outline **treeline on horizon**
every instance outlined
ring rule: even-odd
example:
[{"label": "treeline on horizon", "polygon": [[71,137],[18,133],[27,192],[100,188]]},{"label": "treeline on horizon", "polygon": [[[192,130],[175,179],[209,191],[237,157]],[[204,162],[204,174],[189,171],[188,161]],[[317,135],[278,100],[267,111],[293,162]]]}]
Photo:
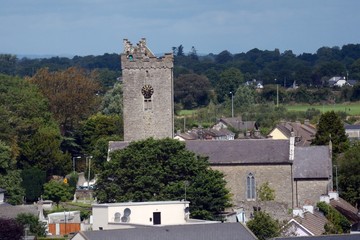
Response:
[{"label": "treeline on horizon", "polygon": [[[334,76],[344,77],[348,80],[360,80],[360,44],[348,44],[341,47],[321,47],[314,53],[305,53],[297,55],[290,50],[282,52],[278,49],[272,50],[260,50],[255,48],[245,53],[232,53],[226,50],[216,54],[198,55],[195,47],[191,47],[189,52],[185,52],[184,46],[173,47],[174,59],[174,82],[174,96],[177,109],[191,109],[206,106],[211,102],[218,104],[224,103],[227,99],[238,92],[238,88],[248,81],[260,80],[265,87],[260,96],[255,96],[257,103],[275,100],[276,84],[280,87],[280,99],[281,103],[294,102],[301,102],[312,103],[322,101],[356,101],[360,99],[360,89],[342,89],[340,94],[339,89],[335,89],[339,94],[330,94],[330,89],[324,92],[324,87],[328,87],[328,80]],[[121,68],[120,55],[116,53],[106,54],[98,56],[76,56],[72,58],[62,57],[40,58],[36,59],[24,58],[19,59],[15,55],[7,54],[0,54],[0,73],[13,76],[26,77],[32,77],[39,69],[46,68],[50,71],[59,71],[74,67],[97,72],[100,85],[99,94],[104,94],[107,90],[111,89],[121,76]],[[295,85],[301,88],[295,93],[288,93],[286,89]]]},{"label": "treeline on horizon", "polygon": [[[219,72],[231,67],[239,69],[244,76],[245,81],[256,79],[261,81],[265,84],[276,83],[275,79],[282,83],[282,85],[289,86],[295,81],[298,85],[319,86],[323,84],[322,77],[344,76],[350,79],[360,79],[360,44],[348,44],[341,47],[336,46],[332,47],[322,47],[318,49],[316,53],[303,53],[296,56],[291,50],[287,50],[281,53],[279,49],[271,50],[260,50],[255,48],[245,53],[232,53],[226,50],[216,54],[198,55],[195,46],[186,54],[182,45],[172,48],[175,58],[175,67],[174,72],[176,77],[183,73],[187,73],[191,72],[208,76],[212,70]],[[107,69],[113,71],[121,71],[120,55],[116,53],[107,53],[97,56],[92,55],[84,56],[74,56],[73,58],[63,57],[37,58],[30,58],[24,57],[20,59],[16,55],[8,54],[0,54],[0,73],[11,75],[16,75],[21,77],[34,75],[38,69],[46,67],[51,71],[63,70],[67,68],[75,66],[89,70],[100,69]]]}]

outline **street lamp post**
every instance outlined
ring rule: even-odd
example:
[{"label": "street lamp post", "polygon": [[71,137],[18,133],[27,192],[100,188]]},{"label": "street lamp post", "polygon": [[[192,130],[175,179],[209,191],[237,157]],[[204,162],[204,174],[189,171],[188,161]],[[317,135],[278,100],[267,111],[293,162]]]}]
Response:
[{"label": "street lamp post", "polygon": [[78,157],[72,157],[73,163],[73,172],[75,175],[75,159],[77,158],[78,159],[82,157],[80,156],[76,156]]},{"label": "street lamp post", "polygon": [[230,92],[231,96],[231,103],[232,115],[232,119],[234,116],[234,107],[233,103],[234,97],[233,92]]},{"label": "street lamp post", "polygon": [[88,191],[90,188],[89,184],[90,180],[90,174],[91,162],[92,156],[87,157],[88,159],[88,167],[89,165],[88,174],[88,185],[87,183],[88,187],[87,185]]}]

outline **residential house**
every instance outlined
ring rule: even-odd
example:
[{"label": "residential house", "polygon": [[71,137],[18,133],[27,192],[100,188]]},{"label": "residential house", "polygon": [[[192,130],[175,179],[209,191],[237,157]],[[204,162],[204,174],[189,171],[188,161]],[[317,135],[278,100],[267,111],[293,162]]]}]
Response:
[{"label": "residential house", "polygon": [[211,240],[216,240],[220,239],[225,240],[256,240],[257,238],[252,234],[250,230],[240,223],[210,223],[206,224],[176,225],[155,227],[151,226],[145,227],[138,227],[130,229],[105,230],[101,231],[86,231],[77,233],[71,240],[97,240],[101,239],[112,240],[125,240],[129,239],[144,240],[196,240],[202,239]]},{"label": "residential house", "polygon": [[248,136],[249,136],[252,132],[254,137],[260,137],[260,134],[256,125],[256,121],[244,121],[243,122],[242,117],[235,117],[231,118],[220,118],[217,123],[212,128],[217,130],[226,129],[227,129],[244,133]]},{"label": "residential house", "polygon": [[294,217],[286,225],[284,228],[284,233],[282,234],[289,236],[289,235],[294,236],[319,236],[325,234],[325,226],[328,222],[327,218],[318,210],[314,210],[314,206],[304,206],[304,209],[293,209]]},{"label": "residential house", "polygon": [[329,235],[311,236],[293,237],[281,237],[273,238],[273,240],[357,240],[359,239],[359,235],[353,234],[338,234],[336,235]]},{"label": "residential house", "polygon": [[220,130],[214,129],[194,128],[193,129],[186,132],[185,133],[177,132],[174,138],[175,139],[182,141],[189,140],[234,140],[235,134],[233,132],[226,128],[218,129]]},{"label": "residential house", "polygon": [[346,84],[346,80],[345,77],[335,76],[331,78],[328,81],[328,85],[331,87],[336,87],[334,86],[340,87],[344,86]]},{"label": "residential house", "polygon": [[255,79],[245,82],[245,85],[248,86],[252,86],[257,89],[262,89],[264,88],[263,83],[262,81],[259,81]]},{"label": "residential house", "polygon": [[359,83],[357,82],[359,81],[355,80],[349,79],[348,81],[347,79],[347,84],[350,86],[354,86]]},{"label": "residential house", "polygon": [[149,202],[138,202],[116,203],[92,204],[93,222],[93,230],[105,230],[109,229],[132,228],[136,226],[171,225],[187,224],[192,220],[188,218],[190,213],[188,201],[151,201]]},{"label": "residential house", "polygon": [[283,121],[276,125],[276,127],[271,130],[267,137],[269,138],[276,139],[288,139],[292,136],[296,137],[295,138],[295,144],[298,146],[308,146],[312,143],[311,142],[315,137],[316,131],[317,131],[315,127],[311,125],[309,121],[305,120],[304,124],[300,123],[299,121],[293,122],[287,122]]},{"label": "residential house", "polygon": [[36,216],[40,216],[40,210],[39,210],[37,205],[13,205],[6,203],[5,194],[6,190],[1,188],[0,189],[0,218],[7,218],[14,219],[21,213],[28,213],[32,214]]},{"label": "residential house", "polygon": [[0,189],[0,203],[1,205],[4,201],[5,190],[1,188]]},{"label": "residential house", "polygon": [[350,140],[359,140],[360,138],[360,125],[355,125],[345,124],[344,126],[346,135],[347,135]]},{"label": "residential house", "polygon": [[328,80],[328,85],[331,87],[339,87],[348,86],[352,86],[356,85],[358,81],[356,80],[351,79],[347,79],[344,77],[334,76]]}]

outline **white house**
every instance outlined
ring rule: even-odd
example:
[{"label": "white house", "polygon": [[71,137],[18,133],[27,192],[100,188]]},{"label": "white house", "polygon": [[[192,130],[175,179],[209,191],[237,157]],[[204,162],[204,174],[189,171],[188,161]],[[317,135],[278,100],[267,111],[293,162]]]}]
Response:
[{"label": "white house", "polygon": [[140,225],[144,226],[163,225],[177,225],[186,224],[193,221],[189,219],[189,201],[155,201],[153,202],[136,202],[116,203],[92,204],[93,222],[93,230],[119,229],[124,228],[133,228]]},{"label": "white house", "polygon": [[1,188],[0,189],[0,204],[4,202],[4,198],[5,190]]}]

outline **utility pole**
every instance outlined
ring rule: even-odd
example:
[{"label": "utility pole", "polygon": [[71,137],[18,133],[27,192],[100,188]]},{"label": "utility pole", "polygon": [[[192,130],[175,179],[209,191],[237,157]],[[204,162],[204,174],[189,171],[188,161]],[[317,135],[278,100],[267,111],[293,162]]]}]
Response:
[{"label": "utility pole", "polygon": [[279,86],[277,83],[277,107],[279,107]]},{"label": "utility pole", "polygon": [[234,108],[233,101],[234,97],[233,92],[230,92],[231,96],[231,104],[232,114],[232,118],[234,118]]}]

